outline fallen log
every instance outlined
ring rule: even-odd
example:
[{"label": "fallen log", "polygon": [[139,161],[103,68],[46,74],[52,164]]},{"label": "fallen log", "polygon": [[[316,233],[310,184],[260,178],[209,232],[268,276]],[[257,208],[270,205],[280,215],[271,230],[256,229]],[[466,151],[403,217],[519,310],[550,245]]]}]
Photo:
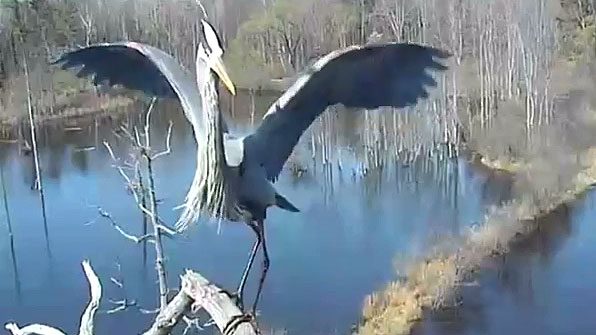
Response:
[{"label": "fallen log", "polygon": [[185,274],[181,276],[181,290],[168,304],[164,310],[159,314],[150,329],[146,331],[143,335],[167,335],[178,322],[183,314],[188,311],[195,313],[202,308],[211,316],[214,322],[222,334],[231,335],[255,335],[259,333],[253,323],[247,321],[234,324],[235,319],[241,321],[244,314],[237,305],[233,303],[228,295],[197,272],[187,270]]}]

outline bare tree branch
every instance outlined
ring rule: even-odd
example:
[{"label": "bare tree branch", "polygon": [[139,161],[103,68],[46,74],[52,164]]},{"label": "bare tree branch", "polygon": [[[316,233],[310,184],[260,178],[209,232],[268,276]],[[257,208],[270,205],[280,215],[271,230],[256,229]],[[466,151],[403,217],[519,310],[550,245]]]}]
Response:
[{"label": "bare tree branch", "polygon": [[171,146],[170,146],[172,130],[173,123],[170,121],[166,138],[166,150],[163,151],[153,156],[152,157],[153,160],[160,157],[171,153]]},{"label": "bare tree branch", "polygon": [[[137,189],[131,179],[124,171],[122,167],[118,165],[115,166],[121,175],[125,180],[129,189],[131,190],[136,203],[138,207],[144,214],[150,216],[148,217],[153,217],[154,215],[150,210],[143,206],[141,201],[139,195],[136,190]],[[117,163],[119,163],[119,159],[115,155],[109,143],[105,141],[103,143],[110,155],[113,160]]]},{"label": "bare tree branch", "polygon": [[100,216],[106,218],[112,225],[121,235],[127,239],[136,243],[140,243],[147,240],[152,240],[153,236],[151,234],[147,234],[142,236],[137,236],[127,233],[113,218],[110,213],[107,212],[100,207],[98,205],[97,207]]},{"label": "bare tree branch", "polygon": [[94,317],[96,312],[98,308],[102,293],[102,287],[98,277],[93,270],[88,260],[84,260],[82,264],[85,274],[89,282],[90,288],[91,299],[81,318],[81,322],[79,330],[79,335],[93,335],[94,321]]},{"label": "bare tree branch", "polygon": [[200,8],[206,20],[207,18],[208,20],[208,17],[207,12],[205,8],[200,0],[196,0],[197,4]]}]

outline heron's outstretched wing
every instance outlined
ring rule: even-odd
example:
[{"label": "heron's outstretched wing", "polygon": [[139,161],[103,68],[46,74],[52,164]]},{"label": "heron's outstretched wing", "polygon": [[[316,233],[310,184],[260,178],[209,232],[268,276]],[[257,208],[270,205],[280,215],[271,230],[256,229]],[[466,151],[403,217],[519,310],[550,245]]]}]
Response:
[{"label": "heron's outstretched wing", "polygon": [[246,158],[258,160],[263,165],[270,180],[275,180],[300,137],[315,119],[329,106],[340,103],[347,107],[374,109],[384,105],[399,108],[416,104],[418,99],[428,97],[427,86],[434,87],[437,83],[426,70],[444,71],[448,68],[436,60],[450,57],[448,52],[434,48],[415,44],[392,43],[379,45],[355,46],[333,52],[320,59],[307,69],[285,93],[270,107],[258,129],[244,139]]},{"label": "heron's outstretched wing", "polygon": [[60,64],[62,69],[81,68],[77,74],[78,77],[92,76],[94,84],[122,85],[126,88],[141,91],[150,96],[172,98],[179,99],[187,118],[192,125],[195,132],[195,137],[200,139],[204,132],[204,121],[201,111],[201,96],[191,74],[182,67],[172,56],[157,48],[145,44],[133,42],[119,42],[93,45],[69,52],[64,54],[51,64]]}]

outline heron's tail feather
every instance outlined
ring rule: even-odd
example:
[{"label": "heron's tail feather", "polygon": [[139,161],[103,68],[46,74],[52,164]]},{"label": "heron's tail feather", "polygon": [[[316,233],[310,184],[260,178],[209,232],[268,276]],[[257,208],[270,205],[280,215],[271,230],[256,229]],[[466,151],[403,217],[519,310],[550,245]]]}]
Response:
[{"label": "heron's tail feather", "polygon": [[293,212],[299,212],[300,210],[291,203],[284,197],[278,193],[276,193],[275,196],[276,206],[277,206],[285,210]]}]

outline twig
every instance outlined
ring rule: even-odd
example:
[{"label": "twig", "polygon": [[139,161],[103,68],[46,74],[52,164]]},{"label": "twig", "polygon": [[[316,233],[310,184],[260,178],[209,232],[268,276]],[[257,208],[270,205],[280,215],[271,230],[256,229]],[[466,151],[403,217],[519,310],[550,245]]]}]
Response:
[{"label": "twig", "polygon": [[183,316],[182,319],[186,324],[186,326],[183,332],[183,335],[186,335],[190,330],[195,329],[199,331],[204,330],[203,326],[201,326],[200,321],[198,318],[190,318],[186,316]]},{"label": "twig", "polygon": [[110,213],[107,212],[100,207],[98,205],[97,207],[100,216],[105,218],[109,220],[112,225],[121,235],[127,239],[136,243],[140,243],[147,240],[151,240],[153,236],[151,234],[147,234],[139,237],[128,233],[114,220]]},{"label": "twig", "polygon": [[[162,224],[158,224],[158,226],[157,226],[160,231],[164,232],[169,235],[173,235],[171,236],[178,234],[178,231],[169,227],[165,226],[162,222]],[[161,220],[162,219],[158,220],[161,221]]]},{"label": "twig", "polygon": [[110,278],[110,279],[114,285],[118,286],[119,288],[123,288],[123,284],[122,282],[118,280],[113,277]]},{"label": "twig", "polygon": [[[117,165],[115,166],[121,175],[125,180],[132,191],[136,201],[138,197],[136,193],[135,188],[129,176],[125,173],[123,168],[121,166]],[[119,160],[115,155],[110,145],[107,141],[104,141],[103,144],[106,148],[107,149],[110,156],[114,162],[119,163]]]},{"label": "twig", "polygon": [[139,308],[139,311],[143,314],[158,314],[160,312],[159,308],[151,309],[152,310],[141,308]]},{"label": "twig", "polygon": [[126,298],[118,301],[113,300],[109,300],[109,302],[115,305],[116,305],[116,307],[105,312],[108,314],[113,314],[118,312],[123,311],[130,307],[134,307],[138,306],[136,300],[130,300]]},{"label": "twig", "polygon": [[171,153],[171,145],[170,147],[171,138],[173,123],[170,121],[167,134],[166,137],[166,149],[163,151],[153,156],[152,157],[153,160],[160,157]]},{"label": "twig", "polygon": [[[150,143],[150,120],[154,107],[156,101],[156,97],[153,97],[152,99],[149,107],[146,114],[144,129],[145,139],[145,145],[144,147],[148,150],[151,148]],[[141,147],[140,143],[140,140],[137,135],[137,142]]]},{"label": "twig", "polygon": [[200,0],[196,0],[197,4],[200,8],[206,20],[207,18],[208,20],[207,10],[206,12],[205,8]]},{"label": "twig", "polygon": [[[144,214],[150,217],[153,217],[153,213],[143,205],[139,198],[136,188],[130,177],[125,173],[122,167],[117,165],[115,166],[121,175],[125,180],[129,188],[132,192],[133,196],[138,207]],[[109,143],[105,141],[103,143],[110,155],[113,160],[118,163],[120,161],[116,157]]]}]

